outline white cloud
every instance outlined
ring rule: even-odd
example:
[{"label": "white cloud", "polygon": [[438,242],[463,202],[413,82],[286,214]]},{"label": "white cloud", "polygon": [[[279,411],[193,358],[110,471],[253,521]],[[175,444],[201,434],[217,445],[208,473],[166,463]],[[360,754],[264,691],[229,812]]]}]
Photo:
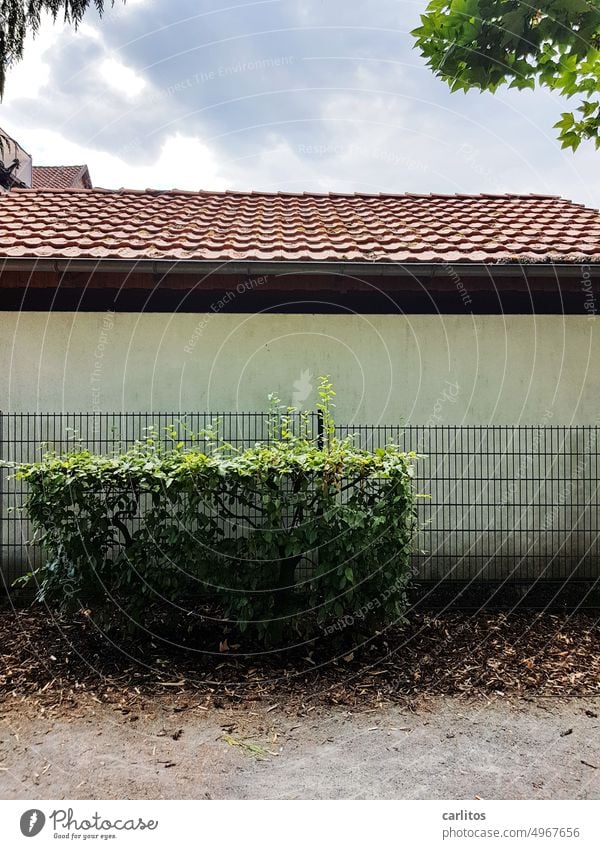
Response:
[{"label": "white cloud", "polygon": [[[1,125],[41,164],[88,163],[95,183],[106,186],[342,191],[467,191],[553,192],[595,206],[600,198],[598,155],[588,143],[574,154],[560,150],[552,126],[564,103],[547,92],[501,92],[496,95],[453,94],[425,68],[408,35],[391,25],[415,7],[392,0],[374,0],[372,27],[332,30],[331,21],[342,3],[301,0],[296,4],[250,4],[245,18],[239,10],[194,22],[195,0],[176,0],[170,5],[158,0],[119,1],[99,21],[91,11],[78,31],[45,21],[37,38],[28,40],[23,61],[9,71]],[[234,74],[189,84],[204,70],[264,56],[294,56],[277,74]],[[260,35],[237,40],[243,26]]]},{"label": "white cloud", "polygon": [[149,165],[136,165],[136,150],[132,149],[120,157],[73,143],[58,133],[47,130],[34,130],[27,133],[27,142],[33,154],[34,165],[51,164],[88,164],[94,185],[109,188],[162,188],[224,189],[230,185],[219,164],[213,151],[199,139],[176,133],[166,138],[157,161]]},{"label": "white cloud", "polygon": [[[59,40],[62,36],[82,42],[88,39],[100,46],[106,57],[94,70],[114,91],[128,98],[134,98],[146,88],[148,82],[133,69],[117,58],[106,44],[100,28],[83,21],[76,31],[62,23],[54,23],[50,15],[44,15],[37,35],[29,35],[25,42],[23,59],[10,68],[7,77],[3,107],[10,107],[18,100],[24,98],[34,99],[39,97],[49,81],[53,62],[53,50],[57,49]],[[129,0],[128,5],[134,4],[139,5],[149,0]]]},{"label": "white cloud", "polygon": [[135,98],[146,86],[146,81],[132,69],[128,67],[121,62],[114,58],[107,58],[101,64],[99,68],[99,72],[104,81],[117,92],[124,95],[129,98]]},{"label": "white cloud", "polygon": [[50,75],[51,64],[48,53],[58,40],[65,28],[64,24],[52,22],[51,16],[47,15],[42,18],[42,23],[36,36],[30,35],[26,38],[24,49],[24,59],[10,68],[7,74],[4,97],[2,103],[5,108],[20,97],[36,98],[47,83]]},{"label": "white cloud", "polygon": [[80,36],[84,36],[93,40],[101,42],[103,41],[102,35],[99,29],[83,21],[78,28],[78,32]]}]

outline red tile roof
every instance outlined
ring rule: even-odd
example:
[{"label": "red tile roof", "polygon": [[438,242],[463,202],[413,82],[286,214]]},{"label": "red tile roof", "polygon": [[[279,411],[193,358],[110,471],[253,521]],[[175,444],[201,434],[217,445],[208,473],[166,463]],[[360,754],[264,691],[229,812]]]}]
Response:
[{"label": "red tile roof", "polygon": [[87,165],[77,165],[73,166],[32,166],[32,188],[36,189],[45,188],[91,188],[92,184]]},{"label": "red tile roof", "polygon": [[600,212],[560,198],[537,195],[421,195],[310,194],[107,190],[50,190],[16,189],[0,197],[0,257],[105,258],[165,260],[426,263],[475,263],[600,261]]}]

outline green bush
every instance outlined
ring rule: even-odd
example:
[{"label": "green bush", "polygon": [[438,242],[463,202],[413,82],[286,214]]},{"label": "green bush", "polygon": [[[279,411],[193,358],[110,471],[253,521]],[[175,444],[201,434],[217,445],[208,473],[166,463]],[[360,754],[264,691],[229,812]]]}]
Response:
[{"label": "green bush", "polygon": [[118,456],[98,456],[82,450],[62,456],[48,455],[39,463],[20,466],[16,474],[29,487],[25,506],[46,552],[44,565],[33,574],[38,585],[38,599],[62,608],[88,608],[112,624],[148,627],[156,610],[185,611],[198,595],[216,601],[226,626],[273,645],[343,629],[349,623],[371,630],[401,618],[405,609],[414,519],[412,467],[415,456],[390,447],[371,453],[354,447],[351,439],[337,440],[329,412],[330,388],[324,391],[325,433],[320,445],[302,426],[300,436],[291,433],[289,415],[280,420],[274,441],[237,452],[217,441],[205,453],[178,443],[164,451],[152,439]]}]

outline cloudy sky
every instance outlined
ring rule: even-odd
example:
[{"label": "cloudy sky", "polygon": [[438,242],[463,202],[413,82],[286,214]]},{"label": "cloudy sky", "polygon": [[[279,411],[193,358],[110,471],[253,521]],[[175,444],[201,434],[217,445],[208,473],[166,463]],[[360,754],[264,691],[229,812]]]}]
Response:
[{"label": "cloudy sky", "polygon": [[129,0],[125,6],[118,0],[101,21],[93,10],[78,31],[48,21],[37,38],[28,43],[25,60],[9,72],[5,98],[0,108],[0,125],[30,151],[36,164],[89,164],[95,185],[135,187],[389,192],[536,192],[558,194],[595,206],[600,205],[600,155],[587,143],[575,154],[560,149],[552,127],[566,103],[547,91],[453,94],[427,70],[409,36],[426,4],[420,0],[369,0],[369,4],[339,0],[261,0],[252,3],[229,0]]}]

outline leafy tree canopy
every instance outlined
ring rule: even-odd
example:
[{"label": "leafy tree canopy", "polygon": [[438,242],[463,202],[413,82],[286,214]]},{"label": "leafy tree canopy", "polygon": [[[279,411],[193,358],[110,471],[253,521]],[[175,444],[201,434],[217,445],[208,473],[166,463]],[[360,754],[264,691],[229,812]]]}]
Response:
[{"label": "leafy tree canopy", "polygon": [[521,89],[543,86],[569,98],[576,97],[580,103],[572,111],[563,113],[556,126],[563,147],[575,150],[584,139],[593,139],[600,148],[600,0],[538,0],[534,3],[517,0],[431,0],[421,20],[421,26],[413,32],[417,45],[435,74],[447,82],[452,91],[475,89],[495,92],[500,85]]}]

